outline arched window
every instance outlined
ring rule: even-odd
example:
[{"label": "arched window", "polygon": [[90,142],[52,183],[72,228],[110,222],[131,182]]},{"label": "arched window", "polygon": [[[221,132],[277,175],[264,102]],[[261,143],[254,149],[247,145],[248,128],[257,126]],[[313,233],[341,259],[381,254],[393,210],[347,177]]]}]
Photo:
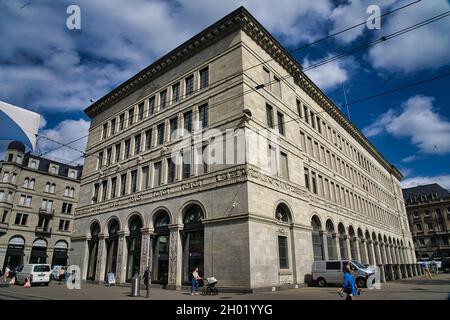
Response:
[{"label": "arched window", "polygon": [[184,216],[183,222],[185,223],[183,224],[196,223],[201,223],[204,217],[203,212],[203,211],[200,206],[196,205],[191,205],[187,210]]},{"label": "arched window", "polygon": [[57,173],[57,169],[56,166],[51,166],[51,171],[49,171],[53,174],[56,174]]},{"label": "arched window", "polygon": [[48,181],[45,186],[44,192],[45,191],[46,192],[50,192],[50,185],[51,185]]},{"label": "arched window", "polygon": [[29,178],[25,178],[23,185],[24,188],[29,188],[29,180],[30,182]]},{"label": "arched window", "polygon": [[91,238],[88,242],[88,247],[89,253],[88,264],[87,277],[86,275],[87,280],[95,280],[95,278],[97,263],[98,247],[99,241],[100,225],[96,222],[94,222],[91,226],[90,230]]},{"label": "arched window", "polygon": [[130,281],[135,274],[139,274],[141,251],[141,240],[142,236],[141,231],[142,225],[142,218],[137,214],[130,218],[129,225],[129,230],[130,234],[127,238],[128,254],[127,261],[127,265],[126,282]]},{"label": "arched window", "polygon": [[120,229],[119,223],[115,218],[109,222],[108,232],[109,234],[106,242],[107,252],[106,271],[105,276],[105,280],[107,279],[108,273],[112,273],[116,274],[117,266],[118,241],[118,233]]},{"label": "arched window", "polygon": [[195,267],[199,267],[202,271],[204,260],[204,227],[202,221],[204,218],[204,213],[201,207],[197,204],[191,204],[185,210],[183,218],[184,225],[183,232],[183,257],[182,261],[183,282],[187,284],[190,280],[190,275]]},{"label": "arched window", "polygon": [[35,185],[35,179],[31,179],[29,184],[29,188],[32,189],[34,189]]},{"label": "arched window", "polygon": [[70,188],[68,187],[66,187],[64,192],[64,196],[68,197],[70,193]]},{"label": "arched window", "polygon": [[153,257],[152,280],[157,283],[167,284],[168,280],[169,262],[169,237],[170,231],[168,227],[170,223],[170,217],[167,211],[162,209],[157,211],[154,215],[154,230],[156,235],[154,239]]},{"label": "arched window", "polygon": [[50,193],[55,193],[56,186],[53,182],[50,187]]},{"label": "arched window", "polygon": [[315,261],[320,260],[324,260],[325,258],[323,254],[323,242],[321,234],[321,224],[319,219],[317,216],[313,216],[311,220],[312,232],[312,239],[313,247],[314,259]]},{"label": "arched window", "polygon": [[72,187],[71,189],[70,187],[69,195],[70,197],[74,197],[74,193],[75,189]]},{"label": "arched window", "polygon": [[154,225],[155,228],[162,227],[167,227],[170,223],[170,217],[168,213],[166,211],[162,210],[156,214]]}]

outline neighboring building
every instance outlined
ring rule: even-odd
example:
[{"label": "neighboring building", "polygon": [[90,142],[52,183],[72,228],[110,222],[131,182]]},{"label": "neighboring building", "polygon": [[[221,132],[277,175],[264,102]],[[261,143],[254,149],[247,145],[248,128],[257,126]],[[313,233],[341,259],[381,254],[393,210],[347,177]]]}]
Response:
[{"label": "neighboring building", "polygon": [[410,227],[413,237],[416,255],[419,260],[424,260],[450,258],[450,245],[449,241],[450,233],[450,192],[436,184],[423,185],[415,187],[403,189],[403,193]]},{"label": "neighboring building", "polygon": [[[361,133],[301,70],[301,66],[245,9],[241,7],[181,45],[88,107],[85,112],[92,119],[80,192],[80,205],[75,214],[75,232],[72,241],[75,263],[82,265],[83,279],[103,281],[111,271],[119,283],[129,282],[135,273],[143,273],[149,259],[149,236],[152,241],[151,255],[153,282],[167,284],[169,288],[178,288],[189,281],[191,269],[200,265],[201,274],[218,277],[221,287],[251,289],[303,283],[310,273],[314,259],[340,258],[360,260],[366,264],[411,263],[415,261],[400,184],[401,173],[387,162]],[[197,161],[205,148],[226,144],[225,155],[241,160],[222,164]],[[186,136],[192,137],[194,144],[183,150],[183,165],[170,160],[171,151]],[[220,136],[195,143],[195,138],[204,130],[224,133],[228,129],[246,132],[235,137]],[[175,127],[187,130],[181,138],[169,135]],[[277,138],[258,144],[257,139],[269,134]],[[206,159],[223,157],[216,151],[209,154]],[[270,159],[270,170],[262,162]],[[188,162],[194,156],[194,166]]]},{"label": "neighboring building", "polygon": [[27,153],[23,144],[17,141],[10,143],[5,153],[5,160],[0,161],[0,210],[1,215],[0,228],[0,265],[4,269],[7,265],[11,268],[27,263],[48,263],[54,265],[66,265],[70,247],[70,241],[73,225],[73,218],[77,203],[82,166],[71,166]]}]

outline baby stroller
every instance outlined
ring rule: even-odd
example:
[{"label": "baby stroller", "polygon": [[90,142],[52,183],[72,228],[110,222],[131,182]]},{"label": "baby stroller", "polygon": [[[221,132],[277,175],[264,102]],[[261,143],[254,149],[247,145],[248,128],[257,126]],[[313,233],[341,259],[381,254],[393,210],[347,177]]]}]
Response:
[{"label": "baby stroller", "polygon": [[218,295],[219,291],[217,287],[216,286],[218,282],[216,278],[214,277],[208,277],[210,278],[206,278],[204,282],[204,285],[202,293],[204,295]]}]

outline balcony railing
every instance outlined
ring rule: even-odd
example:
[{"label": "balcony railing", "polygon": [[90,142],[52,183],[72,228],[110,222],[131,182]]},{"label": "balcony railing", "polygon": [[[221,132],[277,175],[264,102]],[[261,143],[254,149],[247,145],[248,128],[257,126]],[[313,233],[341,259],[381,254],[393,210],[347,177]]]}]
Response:
[{"label": "balcony railing", "polygon": [[54,214],[54,209],[40,208],[39,209],[39,214],[42,215],[49,216],[53,216]]},{"label": "balcony railing", "polygon": [[51,227],[43,227],[37,226],[35,230],[36,232],[37,233],[45,235],[50,235],[52,231]]},{"label": "balcony railing", "polygon": [[9,228],[9,224],[5,222],[0,222],[0,233],[7,233],[7,232]]}]

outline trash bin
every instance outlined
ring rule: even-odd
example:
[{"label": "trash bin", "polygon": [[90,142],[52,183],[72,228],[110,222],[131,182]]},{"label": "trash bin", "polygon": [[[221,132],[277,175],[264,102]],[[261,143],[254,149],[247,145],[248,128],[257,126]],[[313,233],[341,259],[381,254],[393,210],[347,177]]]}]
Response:
[{"label": "trash bin", "polygon": [[132,297],[135,297],[140,296],[140,276],[134,276],[132,279],[132,284],[131,288],[132,292],[131,293]]}]

